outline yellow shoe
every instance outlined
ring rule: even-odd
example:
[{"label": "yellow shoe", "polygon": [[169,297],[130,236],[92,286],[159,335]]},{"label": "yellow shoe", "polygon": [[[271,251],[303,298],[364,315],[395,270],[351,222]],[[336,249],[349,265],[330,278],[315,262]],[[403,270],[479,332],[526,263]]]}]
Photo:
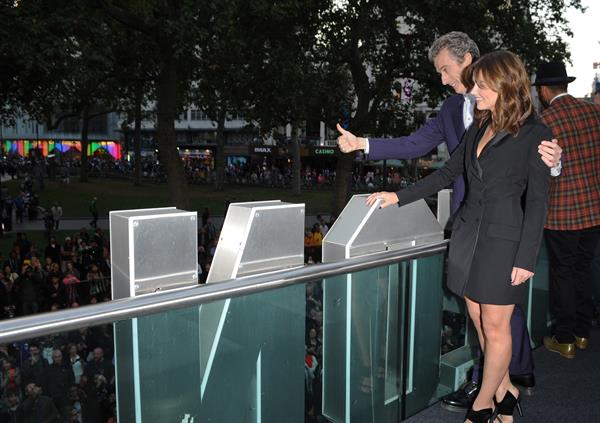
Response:
[{"label": "yellow shoe", "polygon": [[589,338],[575,336],[575,346],[581,350],[583,350],[587,348],[589,344]]},{"label": "yellow shoe", "polygon": [[559,343],[555,337],[547,337],[547,336],[543,338],[544,345],[549,351],[558,353],[565,358],[571,359],[575,357],[575,343]]}]

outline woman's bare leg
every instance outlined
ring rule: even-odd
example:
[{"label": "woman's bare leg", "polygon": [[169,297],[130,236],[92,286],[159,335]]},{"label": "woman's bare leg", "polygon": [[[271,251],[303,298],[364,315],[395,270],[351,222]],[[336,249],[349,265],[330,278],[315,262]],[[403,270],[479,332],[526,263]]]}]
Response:
[{"label": "woman's bare leg", "polygon": [[469,315],[471,319],[476,330],[481,349],[484,351],[485,344],[482,330],[481,319],[481,309],[480,304],[474,301],[467,297],[464,297]]},{"label": "woman's bare leg", "polygon": [[[482,339],[482,349],[484,352],[484,363],[482,383],[477,397],[472,407],[473,411],[488,408],[494,408],[493,398],[507,376],[509,366],[512,352],[512,341],[510,325],[510,319],[515,305],[502,305],[480,304],[480,316],[481,328],[480,343]],[[471,310],[475,308],[472,301],[468,299],[471,303],[468,307],[471,315]]]}]

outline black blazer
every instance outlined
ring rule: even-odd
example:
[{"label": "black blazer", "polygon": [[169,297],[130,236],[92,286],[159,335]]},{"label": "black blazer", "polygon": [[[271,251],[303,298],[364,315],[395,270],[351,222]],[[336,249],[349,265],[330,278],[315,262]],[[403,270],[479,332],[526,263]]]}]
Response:
[{"label": "black blazer", "polygon": [[448,287],[455,293],[484,304],[514,304],[523,302],[527,294],[526,283],[514,288],[510,283],[512,268],[519,267],[533,272],[542,236],[546,214],[550,174],[550,170],[541,159],[537,150],[541,140],[552,138],[550,130],[534,117],[528,117],[515,137],[505,131],[498,133],[485,147],[478,158],[476,154],[477,145],[487,126],[488,122],[480,128],[475,122],[464,135],[463,140],[447,162],[444,167],[410,187],[397,193],[400,206],[432,194],[447,186],[460,174],[466,173],[467,194],[455,217],[450,241],[448,267]]}]

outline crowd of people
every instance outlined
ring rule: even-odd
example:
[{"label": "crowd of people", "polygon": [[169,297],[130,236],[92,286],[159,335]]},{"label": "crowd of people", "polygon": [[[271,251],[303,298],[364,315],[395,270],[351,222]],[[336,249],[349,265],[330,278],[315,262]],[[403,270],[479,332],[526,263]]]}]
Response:
[{"label": "crowd of people", "polygon": [[322,281],[317,282],[310,282],[306,284],[306,333],[304,369],[305,369],[305,422],[310,423],[317,422],[320,414],[321,406],[323,359],[323,298]]},{"label": "crowd of people", "polygon": [[[60,180],[64,184],[70,184],[73,175],[79,174],[80,160],[72,157],[53,158],[25,157],[11,155],[0,159],[0,173],[14,179],[22,179],[27,186],[44,190],[44,179]],[[286,188],[292,185],[293,177],[291,164],[287,162],[269,163],[263,159],[254,159],[243,162],[234,161],[225,167],[225,183],[230,184]],[[380,166],[357,164],[352,173],[352,189],[358,191],[370,191],[384,187],[403,188],[412,184],[428,171],[423,168],[417,176],[409,175],[407,168],[389,167],[384,169]],[[89,174],[103,177],[132,178],[134,171],[134,160],[115,160],[107,156],[89,157]],[[324,164],[306,164],[302,166],[300,178],[303,189],[324,189],[331,188],[335,182],[336,175],[335,168]],[[189,181],[198,184],[214,184],[216,177],[212,161],[202,158],[185,158],[182,163]],[[162,163],[150,156],[144,156],[142,160],[142,177],[149,181],[162,182],[166,181],[166,176]],[[30,210],[34,213],[38,213],[35,203]]]},{"label": "crowd of people", "polygon": [[[11,179],[22,179],[29,178],[40,183],[40,187],[42,190],[44,185],[43,181],[45,177],[53,180],[59,180],[63,183],[68,184],[71,182],[71,176],[80,173],[80,162],[79,157],[72,154],[65,154],[60,157],[43,157],[33,152],[28,156],[24,157],[17,154],[9,154],[3,157],[0,161],[0,175],[6,175]],[[107,174],[120,175],[128,174],[134,170],[126,160],[115,160],[110,156],[106,155],[88,156],[88,171],[94,174],[109,175]]]},{"label": "crowd of people", "polygon": [[312,264],[320,263],[322,256],[321,252],[323,239],[329,230],[330,227],[334,224],[336,217],[334,216],[330,216],[329,220],[327,220],[320,214],[316,216],[316,221],[311,228],[305,228],[304,245],[304,251],[305,263]]},{"label": "crowd of people", "polygon": [[[54,422],[106,423],[114,420],[115,398],[112,325],[108,325],[46,337],[41,339],[0,346],[0,422],[20,422],[41,415],[45,421]],[[92,230],[82,229],[60,240],[52,233],[45,247],[39,248],[30,241],[26,233],[19,232],[11,249],[6,255],[0,252],[3,271],[0,276],[1,319],[5,319],[108,301],[111,297],[109,245],[101,228]],[[323,319],[322,292],[320,283],[314,282],[307,285],[306,338],[305,370],[307,419],[314,422],[318,414],[321,388]],[[219,238],[219,228],[212,222],[209,210],[205,208],[201,215],[201,224],[198,230],[198,257],[200,282],[205,283]],[[310,264],[320,262],[321,241],[334,221],[318,216],[306,245],[306,262]]]},{"label": "crowd of people", "polygon": [[[1,171],[20,180],[19,194],[11,198],[3,185],[1,210],[3,231],[15,233],[12,228],[26,220],[43,219],[45,228],[45,243],[37,244],[29,239],[27,233],[17,231],[15,240],[8,251],[0,251],[0,320],[76,307],[111,300],[109,243],[101,228],[90,230],[83,228],[59,239],[57,233],[63,213],[62,207],[56,202],[43,209],[39,203],[34,168],[40,164],[23,161],[21,167],[12,169],[6,160]],[[105,423],[115,421],[115,399],[112,325],[106,325],[32,340],[0,345],[0,422],[54,422]]]},{"label": "crowd of people", "polygon": [[[80,422],[105,423],[113,421],[115,404],[112,325],[108,325],[46,337],[42,339],[0,346],[0,422]],[[92,232],[82,229],[59,241],[54,234],[50,236],[46,245],[39,248],[29,240],[26,233],[16,233],[16,240],[8,253],[0,252],[1,271],[0,276],[0,319],[5,319],[70,308],[111,300],[110,261],[108,243],[102,230],[97,228]]]},{"label": "crowd of people", "polygon": [[110,255],[107,241],[102,229],[96,228],[92,235],[85,228],[59,241],[56,236],[51,235],[46,246],[39,250],[28,238],[25,232],[16,233],[16,241],[6,257],[1,251],[0,256],[3,266],[0,276],[0,296],[2,304],[2,317],[22,316],[42,311],[49,311],[80,306],[86,304],[92,304],[110,299]]},{"label": "crowd of people", "polygon": [[2,366],[0,373],[0,422],[12,423],[31,422],[63,423],[116,423],[116,402],[114,378],[113,345],[112,325],[104,325],[46,337],[34,342],[20,342],[7,345],[0,345],[0,359]]}]

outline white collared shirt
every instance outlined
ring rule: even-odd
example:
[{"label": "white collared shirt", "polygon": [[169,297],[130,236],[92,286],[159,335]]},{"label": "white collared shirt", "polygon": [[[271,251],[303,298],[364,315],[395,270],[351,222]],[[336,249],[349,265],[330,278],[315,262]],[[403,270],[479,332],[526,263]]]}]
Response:
[{"label": "white collared shirt", "polygon": [[463,95],[464,100],[463,109],[463,123],[466,131],[471,125],[473,123],[474,117],[475,97],[471,94],[468,93]]},{"label": "white collared shirt", "polygon": [[[559,162],[556,166],[551,168],[551,176],[555,177],[560,175],[562,168],[562,163],[560,160]],[[569,95],[568,92],[564,92],[557,95],[550,100],[549,104],[552,104],[556,99]]]},{"label": "white collared shirt", "polygon": [[567,92],[562,92],[564,93],[561,93],[557,95],[550,100],[549,104],[553,104],[551,103],[553,102],[557,99],[561,97],[569,95]]}]

